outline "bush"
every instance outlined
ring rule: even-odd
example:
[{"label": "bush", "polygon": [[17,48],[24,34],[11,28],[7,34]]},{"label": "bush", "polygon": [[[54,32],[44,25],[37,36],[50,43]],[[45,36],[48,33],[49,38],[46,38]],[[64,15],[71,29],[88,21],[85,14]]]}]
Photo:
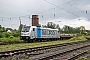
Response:
[{"label": "bush", "polygon": [[10,34],[6,32],[3,33],[4,37],[6,37],[6,38],[10,37],[11,34]]},{"label": "bush", "polygon": [[2,33],[1,35],[0,33],[0,38],[4,38],[5,36],[6,35]]},{"label": "bush", "polygon": [[2,34],[0,34],[0,38],[3,38]]},{"label": "bush", "polygon": [[12,36],[17,37],[19,37],[20,34],[18,33],[13,33]]},{"label": "bush", "polygon": [[13,39],[13,36],[10,36],[10,39]]}]

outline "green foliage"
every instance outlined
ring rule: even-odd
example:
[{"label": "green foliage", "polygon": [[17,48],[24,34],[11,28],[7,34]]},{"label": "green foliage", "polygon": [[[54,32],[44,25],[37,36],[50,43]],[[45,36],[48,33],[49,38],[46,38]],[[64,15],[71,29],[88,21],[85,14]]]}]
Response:
[{"label": "green foliage", "polygon": [[22,58],[28,59],[30,57],[27,55],[22,55]]},{"label": "green foliage", "polygon": [[8,37],[10,38],[0,38],[0,42],[10,42],[11,43],[22,42],[19,37],[16,37],[16,38],[12,36]]},{"label": "green foliage", "polygon": [[60,28],[60,32],[70,34],[79,33],[80,35],[80,28],[78,27],[74,28],[66,25],[61,29]]},{"label": "green foliage", "polygon": [[22,28],[23,25],[21,24],[18,29],[18,30],[11,35],[14,37],[19,37],[21,32]]},{"label": "green foliage", "polygon": [[78,40],[87,40],[86,37],[82,36],[78,37],[74,37],[68,40],[71,40],[69,41]]},{"label": "green foliage", "polygon": [[3,38],[3,36],[4,35],[0,34],[0,38]]},{"label": "green foliage", "polygon": [[76,56],[76,53],[73,53],[73,56]]},{"label": "green foliage", "polygon": [[50,50],[50,52],[55,52],[55,50]]},{"label": "green foliage", "polygon": [[19,37],[20,35],[20,33],[16,32],[11,35],[14,37]]},{"label": "green foliage", "polygon": [[[16,32],[9,34],[11,33],[7,33],[8,30],[13,30],[10,28],[5,28],[0,25],[0,41],[3,42],[13,42],[11,43],[16,42],[21,42],[20,37],[19,39],[21,28],[22,30],[22,26],[21,24],[19,28]],[[16,38],[15,39],[15,37],[16,37]]]},{"label": "green foliage", "polygon": [[10,60],[16,60],[16,58],[14,57]]},{"label": "green foliage", "polygon": [[39,27],[41,27],[41,24],[38,24]]},{"label": "green foliage", "polygon": [[12,39],[15,37],[11,36],[8,38]]},{"label": "green foliage", "polygon": [[9,38],[11,34],[10,34],[6,32],[4,32],[3,35],[3,37]]},{"label": "green foliage", "polygon": [[88,53],[89,54],[90,54],[90,50],[86,52]]},{"label": "green foliage", "polygon": [[8,30],[12,30],[12,28],[6,28],[6,33]]},{"label": "green foliage", "polygon": [[[21,44],[11,44],[11,45],[3,45],[3,46],[0,46],[0,53],[1,51],[7,51],[7,50],[17,50],[17,49],[34,48],[34,47],[40,47],[40,46],[49,46],[49,45],[55,45],[55,44],[71,43],[71,42],[79,42],[79,41],[83,41],[83,40],[73,40],[71,41],[71,40],[57,40],[57,41],[48,41],[48,42],[21,43]],[[18,42],[19,41],[20,42],[20,41],[22,42],[19,38],[19,37],[18,38],[16,37],[16,38],[14,37],[13,39],[10,39],[10,38],[1,38],[0,41],[2,40],[2,41],[5,40],[8,41],[8,40],[11,40],[12,41],[15,42],[15,40]],[[85,41],[85,40],[84,41]]]},{"label": "green foliage", "polygon": [[11,36],[10,35],[9,33],[5,33],[5,37],[7,38]]},{"label": "green foliage", "polygon": [[30,57],[26,55],[25,58],[28,59]]},{"label": "green foliage", "polygon": [[2,30],[2,26],[0,24],[0,32]]},{"label": "green foliage", "polygon": [[54,28],[60,29],[59,25],[57,24],[52,23],[54,22],[48,22],[47,25],[43,25],[41,26],[47,28],[51,28],[56,29]]},{"label": "green foliage", "polygon": [[84,57],[80,57],[79,60],[88,60],[88,59]]}]

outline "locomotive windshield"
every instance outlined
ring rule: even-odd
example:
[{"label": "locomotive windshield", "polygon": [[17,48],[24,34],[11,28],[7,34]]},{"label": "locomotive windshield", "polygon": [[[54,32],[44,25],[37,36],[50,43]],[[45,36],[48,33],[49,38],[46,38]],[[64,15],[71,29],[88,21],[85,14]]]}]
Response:
[{"label": "locomotive windshield", "polygon": [[22,32],[29,32],[30,28],[30,26],[26,26],[22,28]]}]

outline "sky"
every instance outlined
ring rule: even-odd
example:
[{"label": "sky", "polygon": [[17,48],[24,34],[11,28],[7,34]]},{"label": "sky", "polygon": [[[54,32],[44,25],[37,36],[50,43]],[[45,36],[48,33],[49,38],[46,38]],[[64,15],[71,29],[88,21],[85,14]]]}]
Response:
[{"label": "sky", "polygon": [[37,15],[39,16],[39,23],[42,25],[44,25],[48,23],[48,22],[52,22],[56,24],[60,24],[58,25],[62,28],[65,24],[66,25],[73,27],[75,27],[86,26],[84,27],[88,30],[90,30],[90,0],[0,0],[0,25],[4,26],[5,27],[13,28],[14,29],[18,29],[18,28],[20,24],[20,19],[21,21],[21,23],[25,25],[25,24],[27,25],[31,25],[31,21],[32,15],[36,14]]}]

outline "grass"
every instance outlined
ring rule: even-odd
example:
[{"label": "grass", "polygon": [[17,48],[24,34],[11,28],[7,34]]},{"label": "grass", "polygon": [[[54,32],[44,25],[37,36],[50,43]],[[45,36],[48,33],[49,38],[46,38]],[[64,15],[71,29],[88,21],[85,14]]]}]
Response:
[{"label": "grass", "polygon": [[16,60],[16,58],[14,57],[10,60]]},{"label": "grass", "polygon": [[81,57],[77,60],[88,60],[88,59],[84,57]]},{"label": "grass", "polygon": [[22,55],[22,58],[27,59],[30,57],[27,55]]},{"label": "grass", "polygon": [[0,38],[0,42],[8,42],[12,43],[17,42],[22,42],[19,37],[15,37],[11,38]]},{"label": "grass", "polygon": [[23,49],[36,47],[43,46],[53,45],[58,44],[68,43],[72,42],[85,41],[86,40],[84,36],[80,36],[82,37],[77,37],[79,38],[75,37],[68,40],[59,40],[55,41],[43,42],[30,43],[26,43],[16,44],[8,45],[4,45],[0,46],[0,51],[15,50],[22,49]]},{"label": "grass", "polygon": [[76,53],[73,53],[73,56],[76,56]]}]

